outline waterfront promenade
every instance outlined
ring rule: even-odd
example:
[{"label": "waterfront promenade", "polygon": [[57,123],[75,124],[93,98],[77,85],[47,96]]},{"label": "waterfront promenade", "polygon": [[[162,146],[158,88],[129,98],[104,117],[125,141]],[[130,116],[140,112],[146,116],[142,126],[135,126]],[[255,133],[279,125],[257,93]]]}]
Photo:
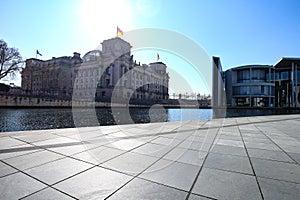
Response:
[{"label": "waterfront promenade", "polygon": [[275,115],[251,117],[218,119],[208,121],[193,121],[94,127],[11,132],[0,133],[0,199],[139,199],[191,199],[195,200],[216,199],[300,199],[300,115]]}]

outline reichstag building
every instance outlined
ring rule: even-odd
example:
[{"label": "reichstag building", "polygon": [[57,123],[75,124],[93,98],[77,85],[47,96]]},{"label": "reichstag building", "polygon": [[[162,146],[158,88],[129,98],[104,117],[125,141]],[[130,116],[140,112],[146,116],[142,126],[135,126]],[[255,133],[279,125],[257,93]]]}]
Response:
[{"label": "reichstag building", "polygon": [[110,101],[113,97],[117,100],[128,99],[139,101],[167,100],[169,97],[168,93],[169,75],[166,70],[167,66],[161,62],[156,62],[148,64],[141,64],[136,62],[131,54],[131,45],[127,42],[118,37],[102,41],[102,49],[93,50],[87,53],[81,58],[80,54],[75,52],[73,56],[66,56],[44,60],[33,58],[26,60],[26,65],[22,73],[22,89],[25,94],[34,96],[45,97],[51,97],[59,99],[70,99],[83,100]]}]

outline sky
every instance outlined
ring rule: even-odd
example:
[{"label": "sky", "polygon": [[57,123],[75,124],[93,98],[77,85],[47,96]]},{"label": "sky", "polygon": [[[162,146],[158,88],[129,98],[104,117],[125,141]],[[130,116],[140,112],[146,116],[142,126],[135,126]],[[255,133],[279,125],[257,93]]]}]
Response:
[{"label": "sky", "polygon": [[[142,28],[155,28],[171,30],[183,35],[195,42],[206,51],[209,56],[220,56],[223,69],[249,64],[274,64],[282,57],[300,57],[300,2],[296,0],[254,0],[250,1],[242,0],[118,0],[25,0],[1,0],[0,5],[1,10],[0,15],[1,28],[0,33],[0,38],[6,41],[10,47],[17,47],[24,59],[35,57],[37,48],[42,55],[39,59],[48,59],[61,56],[72,56],[75,51],[82,55],[95,48],[105,39],[115,37],[118,25],[124,32]],[[172,53],[161,52],[161,61],[167,64],[170,69],[182,75],[193,92],[209,93],[208,87],[200,81],[201,77],[194,73],[189,62],[170,56]],[[136,52],[135,58],[142,63],[156,61],[156,55],[153,51],[153,56]],[[12,80],[20,86],[20,79]],[[181,93],[184,88],[178,89]],[[174,84],[172,88],[178,88]],[[176,65],[175,61],[180,64]]]}]

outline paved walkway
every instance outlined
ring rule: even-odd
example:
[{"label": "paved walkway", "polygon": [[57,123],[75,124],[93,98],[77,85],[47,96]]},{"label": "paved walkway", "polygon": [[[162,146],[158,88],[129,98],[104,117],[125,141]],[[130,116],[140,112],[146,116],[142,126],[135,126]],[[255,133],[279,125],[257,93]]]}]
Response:
[{"label": "paved walkway", "polygon": [[0,199],[135,199],[239,199],[300,199],[300,115],[283,115],[279,116],[267,116],[221,119],[209,121],[193,121],[98,127],[0,133]]}]

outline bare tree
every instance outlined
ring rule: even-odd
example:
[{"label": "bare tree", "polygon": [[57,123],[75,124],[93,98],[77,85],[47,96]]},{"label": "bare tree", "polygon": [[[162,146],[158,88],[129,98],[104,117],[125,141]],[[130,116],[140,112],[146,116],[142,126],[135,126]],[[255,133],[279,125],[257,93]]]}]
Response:
[{"label": "bare tree", "polygon": [[18,49],[14,48],[10,48],[4,40],[0,40],[0,80],[8,75],[15,75],[16,72],[21,70],[23,61]]}]

